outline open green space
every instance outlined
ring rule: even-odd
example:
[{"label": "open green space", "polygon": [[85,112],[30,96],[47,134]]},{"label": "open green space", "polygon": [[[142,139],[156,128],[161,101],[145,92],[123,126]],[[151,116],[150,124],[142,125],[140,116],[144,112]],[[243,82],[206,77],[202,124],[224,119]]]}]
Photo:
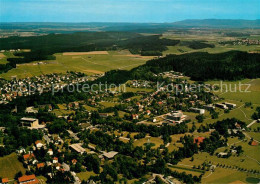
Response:
[{"label": "open green space", "polygon": [[16,154],[14,153],[11,154],[0,158],[0,177],[5,178],[13,179],[16,173],[18,173],[20,170],[24,175],[25,171],[25,170],[21,162],[19,162]]},{"label": "open green space", "polygon": [[143,64],[148,60],[154,57],[152,57],[133,55],[127,51],[123,52],[111,51],[108,55],[103,54],[83,55],[71,55],[55,54],[56,58],[55,60],[37,61],[30,63],[23,64],[17,65],[17,67],[10,70],[6,73],[1,74],[0,76],[6,79],[10,79],[13,76],[17,76],[17,78],[22,78],[35,76],[44,74],[59,73],[65,73],[68,71],[76,71],[85,73],[90,75],[93,74],[100,74],[110,70],[116,69],[129,70],[133,68]]},{"label": "open green space", "polygon": [[161,138],[155,137],[144,137],[146,138],[139,139],[134,142],[134,146],[144,146],[148,144],[151,144],[152,146],[152,148],[157,148],[161,145],[163,144],[163,140]]},{"label": "open green space", "polygon": [[80,179],[81,181],[85,180],[86,182],[90,177],[91,176],[96,176],[96,174],[92,171],[85,171],[87,172],[83,172],[77,173],[77,175]]}]

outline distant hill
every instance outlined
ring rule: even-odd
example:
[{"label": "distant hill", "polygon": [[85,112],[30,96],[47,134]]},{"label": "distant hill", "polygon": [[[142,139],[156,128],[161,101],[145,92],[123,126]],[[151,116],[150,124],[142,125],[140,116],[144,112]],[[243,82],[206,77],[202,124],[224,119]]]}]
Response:
[{"label": "distant hill", "polygon": [[202,20],[196,19],[187,19],[189,20],[185,20],[172,23],[173,26],[182,27],[196,27],[221,28],[260,28],[260,19],[254,20],[250,20],[234,19],[236,20],[230,19],[206,19]]},{"label": "distant hill", "polygon": [[170,29],[183,28],[260,28],[260,20],[254,20],[220,19],[206,19],[202,20],[194,19],[185,20],[176,22],[168,23],[125,23],[99,22],[77,23],[56,23],[52,22],[48,23],[23,23],[19,22],[15,23],[6,23],[0,22],[0,29],[5,30],[33,31],[33,32],[50,34],[48,33],[61,33],[84,32],[109,31],[128,31],[142,33],[162,33]]}]

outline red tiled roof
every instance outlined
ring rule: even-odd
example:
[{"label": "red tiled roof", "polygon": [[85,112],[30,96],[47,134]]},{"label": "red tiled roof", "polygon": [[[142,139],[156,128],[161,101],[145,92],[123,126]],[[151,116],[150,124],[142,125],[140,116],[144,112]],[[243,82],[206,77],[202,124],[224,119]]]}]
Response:
[{"label": "red tiled roof", "polygon": [[74,158],[72,161],[73,164],[76,164],[77,162],[76,158],[75,160]]},{"label": "red tiled roof", "polygon": [[38,166],[37,167],[38,169],[44,167],[45,164],[44,163],[40,163],[36,165]]},{"label": "red tiled roof", "polygon": [[56,157],[54,157],[53,160],[58,160],[58,158]]},{"label": "red tiled roof", "polygon": [[9,182],[8,178],[3,178],[2,181],[2,183],[8,183]]},{"label": "red tiled roof", "polygon": [[24,182],[36,179],[36,177],[33,173],[33,175],[25,175],[21,177],[18,178],[19,183],[20,182]]},{"label": "red tiled roof", "polygon": [[38,139],[35,143],[36,145],[42,142],[39,140]]},{"label": "red tiled roof", "polygon": [[26,160],[30,159],[35,158],[34,154],[32,153],[33,154],[29,154],[23,155],[24,160]]},{"label": "red tiled roof", "polygon": [[203,137],[196,137],[198,138],[194,138],[194,143],[197,143],[197,145],[201,145],[199,144],[203,142],[205,138]]},{"label": "red tiled roof", "polygon": [[254,141],[252,141],[251,144],[253,146],[257,146],[258,144],[258,142]]}]

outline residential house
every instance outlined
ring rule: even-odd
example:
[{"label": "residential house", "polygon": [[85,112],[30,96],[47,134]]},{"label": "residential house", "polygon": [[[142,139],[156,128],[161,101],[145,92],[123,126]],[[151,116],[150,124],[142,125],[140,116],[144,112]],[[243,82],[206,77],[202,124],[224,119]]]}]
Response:
[{"label": "residential house", "polygon": [[49,149],[47,153],[48,154],[51,156],[53,155],[53,150],[51,149]]},{"label": "residential house", "polygon": [[26,163],[29,163],[27,162],[31,161],[35,159],[35,155],[32,153],[27,154],[23,155],[23,158]]},{"label": "residential house", "polygon": [[7,178],[3,178],[1,183],[4,184],[8,184],[9,183],[9,179]]},{"label": "residential house", "polygon": [[77,162],[77,161],[78,160],[74,159],[71,161],[74,166]]},{"label": "residential house", "polygon": [[254,140],[253,140],[250,145],[253,146],[258,146],[258,142]]},{"label": "residential house", "polygon": [[132,119],[135,120],[139,118],[138,114],[132,114]]},{"label": "residential house", "polygon": [[45,165],[45,163],[38,163],[37,165],[37,169],[43,168]]},{"label": "residential house", "polygon": [[21,177],[18,178],[18,183],[21,184],[39,184],[39,181],[34,174],[32,175],[25,175]]},{"label": "residential house", "polygon": [[58,159],[59,158],[55,157],[53,159],[53,164],[54,164],[58,163]]},{"label": "residential house", "polygon": [[39,140],[38,139],[35,143],[37,149],[39,149],[43,147],[44,146],[42,142]]}]

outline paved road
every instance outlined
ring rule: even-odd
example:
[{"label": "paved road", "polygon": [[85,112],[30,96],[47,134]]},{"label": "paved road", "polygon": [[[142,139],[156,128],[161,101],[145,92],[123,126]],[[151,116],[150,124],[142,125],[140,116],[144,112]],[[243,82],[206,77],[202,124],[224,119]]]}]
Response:
[{"label": "paved road", "polygon": [[257,120],[252,121],[249,125],[248,123],[247,127],[248,128],[253,125],[253,124],[257,122]]}]

